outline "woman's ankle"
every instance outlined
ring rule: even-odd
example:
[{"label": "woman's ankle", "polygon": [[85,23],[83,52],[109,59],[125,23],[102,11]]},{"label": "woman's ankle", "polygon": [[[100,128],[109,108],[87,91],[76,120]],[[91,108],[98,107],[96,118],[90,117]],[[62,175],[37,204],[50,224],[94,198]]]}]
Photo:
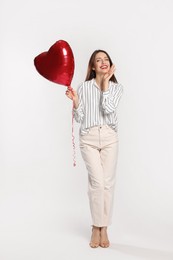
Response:
[{"label": "woman's ankle", "polygon": [[101,230],[103,230],[107,231],[107,226],[103,226],[102,228],[101,226]]},{"label": "woman's ankle", "polygon": [[99,230],[100,232],[101,228],[97,226],[93,226],[93,228],[91,229],[98,230]]}]

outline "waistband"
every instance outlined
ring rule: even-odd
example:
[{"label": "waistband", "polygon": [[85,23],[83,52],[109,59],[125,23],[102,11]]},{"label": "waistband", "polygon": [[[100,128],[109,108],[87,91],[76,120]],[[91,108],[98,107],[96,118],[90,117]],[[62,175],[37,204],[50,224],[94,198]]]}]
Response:
[{"label": "waistband", "polygon": [[83,129],[80,129],[80,135],[85,135],[89,133],[91,131],[99,131],[109,129],[111,129],[116,132],[116,128],[115,130],[111,125],[105,124],[103,125],[99,125],[93,126],[89,128],[85,129],[81,130]]}]

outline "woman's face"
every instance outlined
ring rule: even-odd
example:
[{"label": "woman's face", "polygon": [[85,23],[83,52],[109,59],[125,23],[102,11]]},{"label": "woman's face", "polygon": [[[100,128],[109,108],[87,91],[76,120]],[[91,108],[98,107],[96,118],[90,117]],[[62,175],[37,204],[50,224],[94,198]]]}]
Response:
[{"label": "woman's face", "polygon": [[110,62],[108,57],[104,52],[101,52],[97,53],[95,57],[93,69],[95,70],[96,74],[104,74],[108,72],[110,68]]}]

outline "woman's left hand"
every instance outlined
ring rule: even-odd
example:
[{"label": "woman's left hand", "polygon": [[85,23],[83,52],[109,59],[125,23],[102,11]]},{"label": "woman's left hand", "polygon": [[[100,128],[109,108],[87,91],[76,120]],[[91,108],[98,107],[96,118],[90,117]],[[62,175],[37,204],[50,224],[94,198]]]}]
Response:
[{"label": "woman's left hand", "polygon": [[115,71],[115,65],[113,64],[110,68],[110,70],[106,73],[105,74],[103,77],[102,86],[102,90],[105,91],[106,91],[108,87],[108,83],[110,79],[113,75]]},{"label": "woman's left hand", "polygon": [[110,70],[104,75],[103,80],[109,80],[113,75],[115,71],[115,65],[113,64],[110,68]]}]

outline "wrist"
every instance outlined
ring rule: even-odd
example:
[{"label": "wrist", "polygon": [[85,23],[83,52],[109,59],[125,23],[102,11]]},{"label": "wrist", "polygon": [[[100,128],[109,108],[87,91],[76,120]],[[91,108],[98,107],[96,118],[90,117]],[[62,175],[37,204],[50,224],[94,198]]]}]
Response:
[{"label": "wrist", "polygon": [[104,92],[108,91],[108,87],[104,87],[100,90],[102,90],[102,92]]},{"label": "wrist", "polygon": [[110,81],[104,81],[102,84],[102,88],[101,86],[102,91],[107,91],[108,90],[109,82]]},{"label": "wrist", "polygon": [[78,97],[77,99],[73,99],[74,108],[77,109],[79,105],[79,102]]}]

